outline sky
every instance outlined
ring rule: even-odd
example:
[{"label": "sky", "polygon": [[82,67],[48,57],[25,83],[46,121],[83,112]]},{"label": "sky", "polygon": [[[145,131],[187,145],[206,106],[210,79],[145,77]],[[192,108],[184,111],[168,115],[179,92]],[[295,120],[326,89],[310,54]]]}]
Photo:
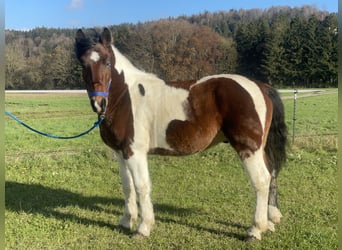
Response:
[{"label": "sky", "polygon": [[231,9],[245,9],[258,8],[265,9],[274,6],[281,6],[300,7],[304,5],[311,5],[316,7],[317,9],[332,12],[338,12],[338,0],[232,0],[5,0],[5,29],[26,30],[32,29],[37,27],[58,28],[87,28],[126,23],[133,23],[157,20],[162,18],[175,17],[182,15],[191,15],[205,12],[206,11],[212,12],[217,11],[227,11]]}]

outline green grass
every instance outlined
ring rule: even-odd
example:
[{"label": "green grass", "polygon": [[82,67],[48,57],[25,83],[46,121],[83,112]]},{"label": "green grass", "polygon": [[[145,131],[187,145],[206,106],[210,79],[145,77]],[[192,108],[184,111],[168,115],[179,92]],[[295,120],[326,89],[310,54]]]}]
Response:
[{"label": "green grass", "polygon": [[[288,161],[278,177],[279,193],[279,204],[284,217],[282,223],[276,227],[276,232],[263,234],[263,241],[248,243],[242,241],[251,222],[255,203],[253,190],[245,173],[231,147],[223,144],[202,153],[187,157],[169,157],[151,156],[149,163],[153,189],[152,195],[157,223],[149,239],[139,240],[130,239],[131,233],[118,228],[117,224],[123,211],[124,203],[118,167],[109,149],[102,143],[97,130],[79,139],[71,140],[55,140],[36,135],[7,117],[5,126],[6,180],[5,249],[337,249],[337,138],[337,94],[301,98],[297,100],[297,127],[295,145],[289,144]],[[18,96],[6,96],[6,108],[24,121],[36,128],[51,133],[63,135],[76,134],[90,127],[96,119],[85,96],[77,96],[53,98],[45,95],[28,97]],[[285,100],[286,118],[291,138],[293,100]]]}]

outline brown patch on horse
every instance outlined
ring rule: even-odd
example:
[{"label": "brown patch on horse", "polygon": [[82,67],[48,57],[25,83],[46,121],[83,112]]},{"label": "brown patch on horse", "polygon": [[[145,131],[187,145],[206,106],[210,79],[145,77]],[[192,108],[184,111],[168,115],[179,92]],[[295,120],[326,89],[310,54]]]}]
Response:
[{"label": "brown patch on horse", "polygon": [[171,121],[166,131],[167,141],[170,146],[180,154],[191,154],[205,149],[217,138],[220,131],[222,131],[225,137],[220,136],[222,141],[226,141],[226,137],[235,149],[243,160],[260,148],[262,141],[263,132],[261,123],[253,102],[252,98],[248,92],[232,79],[220,77],[210,79],[205,82],[194,85],[190,89],[188,100],[189,104],[188,111],[188,121],[175,120]]},{"label": "brown patch on horse", "polygon": [[101,123],[100,132],[102,140],[110,147],[115,150],[119,150],[123,153],[123,158],[127,159],[134,154],[130,147],[133,140],[134,134],[133,119],[132,106],[127,84],[125,82],[124,72],[123,71],[119,74],[115,67],[115,56],[112,50],[111,43],[111,37],[106,34],[101,36],[101,41],[110,54],[111,79],[112,83],[109,89],[108,103],[104,122]]},{"label": "brown patch on horse", "polygon": [[130,147],[134,136],[133,117],[131,105],[131,101],[130,96],[128,90],[128,86],[124,82],[124,73],[117,74],[117,71],[112,72],[112,84],[109,91],[109,101],[105,115],[105,119],[102,123],[100,127],[101,131],[101,138],[107,145],[113,149],[122,151],[124,159],[127,159],[134,154],[133,153]]},{"label": "brown patch on horse", "polygon": [[102,140],[110,147],[117,151],[121,151],[125,159],[128,159],[133,153],[130,147],[134,136],[132,106],[127,84],[125,82],[124,72],[118,72],[115,67],[115,56],[112,50],[112,37],[109,30],[105,28],[99,37],[97,33],[93,38],[86,37],[82,30],[77,30],[76,38],[75,51],[79,60],[83,66],[83,77],[86,83],[88,92],[107,92],[108,82],[112,82],[108,91],[108,105],[106,99],[102,95],[92,97],[91,102],[97,104],[106,105],[105,109],[101,113],[93,108],[99,115],[104,115],[105,119],[100,126],[100,132]]},{"label": "brown patch on horse", "polygon": [[202,83],[200,84],[194,85],[190,88],[189,92],[187,112],[188,120],[184,121],[174,120],[170,122],[166,131],[166,140],[171,147],[180,154],[192,154],[203,150],[208,147],[220,129],[222,119],[220,114],[217,109],[216,102],[213,94],[215,89],[215,84],[210,84]]},{"label": "brown patch on horse", "polygon": [[[82,75],[84,80],[87,84],[87,91],[90,92],[98,91],[99,92],[106,92],[108,82],[110,78],[110,70],[103,70],[103,61],[106,61],[110,56],[107,50],[102,45],[96,44],[92,49],[87,51],[84,55],[82,55],[80,59],[83,63],[85,67],[83,68]],[[95,62],[90,59],[90,55],[93,51],[97,52],[102,60]]]},{"label": "brown patch on horse", "polygon": [[231,79],[224,78],[219,80],[227,84],[219,84],[216,93],[218,108],[223,117],[222,128],[223,133],[226,135],[232,145],[238,153],[242,160],[247,158],[262,146],[263,133],[261,121],[254,105],[253,100],[249,93],[235,81]]}]

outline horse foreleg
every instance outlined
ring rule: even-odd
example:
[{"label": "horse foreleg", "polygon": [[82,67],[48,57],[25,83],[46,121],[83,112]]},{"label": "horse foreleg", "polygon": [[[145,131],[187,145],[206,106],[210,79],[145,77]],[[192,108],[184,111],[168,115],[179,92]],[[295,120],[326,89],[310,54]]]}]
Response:
[{"label": "horse foreleg", "polygon": [[149,175],[147,160],[147,154],[138,152],[134,152],[134,154],[126,161],[129,169],[132,175],[134,185],[136,193],[138,196],[141,212],[141,222],[137,229],[137,233],[144,236],[149,236],[155,221],[154,218],[153,206],[150,198],[151,186]]},{"label": "horse foreleg", "polygon": [[119,224],[121,226],[128,229],[132,229],[137,220],[138,214],[137,204],[136,197],[135,188],[134,188],[132,176],[124,160],[121,155],[117,154],[117,157],[119,161],[120,169],[120,173],[122,182],[123,192],[125,196],[125,208],[123,216],[120,221]]},{"label": "horse foreleg", "polygon": [[256,205],[254,219],[254,224],[248,231],[248,236],[251,238],[255,238],[261,241],[261,234],[267,230],[274,231],[274,224],[268,220],[268,198],[270,181],[271,177],[265,164],[261,148],[251,155],[243,160],[244,165],[247,172],[250,178],[252,184],[255,190],[256,196]]}]

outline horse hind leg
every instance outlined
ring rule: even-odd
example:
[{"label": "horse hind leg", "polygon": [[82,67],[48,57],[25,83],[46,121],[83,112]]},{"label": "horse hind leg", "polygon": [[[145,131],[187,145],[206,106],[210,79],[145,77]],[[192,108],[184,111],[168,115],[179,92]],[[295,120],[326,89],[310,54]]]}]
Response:
[{"label": "horse hind leg", "polygon": [[278,207],[277,194],[277,177],[276,170],[273,170],[272,172],[269,190],[268,210],[268,216],[269,220],[276,224],[280,223],[280,221],[282,217],[282,215]]},{"label": "horse hind leg", "polygon": [[245,156],[242,160],[244,166],[249,177],[256,194],[256,204],[254,218],[254,222],[252,226],[248,231],[248,238],[255,238],[261,241],[261,234],[267,230],[274,231],[274,224],[268,220],[268,205],[269,191],[271,176],[266,166],[265,161],[263,155],[263,150],[264,149],[260,148],[253,153],[249,154],[245,154]]}]

